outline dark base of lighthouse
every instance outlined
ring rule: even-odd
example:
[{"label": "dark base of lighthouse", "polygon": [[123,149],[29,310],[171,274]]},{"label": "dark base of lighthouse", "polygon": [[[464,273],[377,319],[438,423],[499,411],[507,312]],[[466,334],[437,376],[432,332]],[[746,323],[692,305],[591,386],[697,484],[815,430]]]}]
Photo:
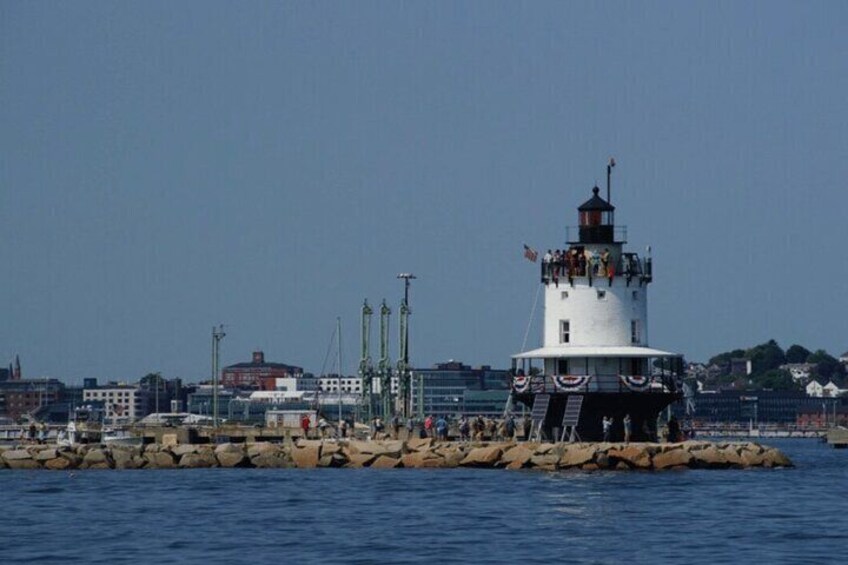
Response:
[{"label": "dark base of lighthouse", "polygon": [[[641,393],[582,393],[584,397],[577,432],[581,441],[603,441],[602,420],[604,416],[613,417],[613,423],[610,441],[624,441],[623,419],[628,413],[632,421],[632,432],[631,441],[657,441],[658,437],[657,422],[661,412],[671,404],[682,399],[682,393],[660,392]],[[542,427],[543,438],[554,441],[559,440],[564,412],[570,393],[556,393],[551,395],[548,411]],[[514,394],[514,400],[532,409],[536,394]]]}]

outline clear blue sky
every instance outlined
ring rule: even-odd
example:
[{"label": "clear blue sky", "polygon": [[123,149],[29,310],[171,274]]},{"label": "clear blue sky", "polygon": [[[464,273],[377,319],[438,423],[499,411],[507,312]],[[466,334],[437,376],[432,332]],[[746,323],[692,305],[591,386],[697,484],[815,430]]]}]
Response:
[{"label": "clear blue sky", "polygon": [[0,257],[2,261],[0,363],[20,353],[26,377],[138,379],[150,370],[194,380],[209,376],[211,325],[227,323],[222,363],[245,361],[257,347],[270,359],[320,371],[337,316],[342,318],[345,371],[354,372],[357,364],[360,302],[390,300],[394,359],[401,270],[414,272],[411,361],[421,367],[449,358],[503,367],[520,347],[538,282],[538,270],[521,256],[523,242],[540,249],[561,246],[593,184],[603,182],[608,156],[616,157],[613,203],[635,249],[652,244],[656,272],[650,299],[650,345],[685,353],[693,361],[774,338],[785,348],[795,342],[838,354],[848,349],[847,260],[848,219],[848,5],[844,2],[121,2],[6,2],[0,3]]}]

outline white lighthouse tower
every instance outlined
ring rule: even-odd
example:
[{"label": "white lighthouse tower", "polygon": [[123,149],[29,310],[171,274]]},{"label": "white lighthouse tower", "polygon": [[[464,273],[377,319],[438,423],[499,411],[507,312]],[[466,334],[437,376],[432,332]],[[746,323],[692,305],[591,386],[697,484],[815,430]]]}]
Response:
[{"label": "white lighthouse tower", "polygon": [[652,280],[652,259],[625,250],[626,228],[614,226],[614,206],[600,196],[598,187],[593,187],[591,198],[578,207],[578,227],[567,229],[566,248],[548,250],[543,260],[541,282],[546,292],[542,347],[514,355],[514,399],[533,407],[539,435],[553,436],[556,428],[572,427],[584,439],[600,439],[603,433],[602,422],[604,417],[613,419],[612,437],[623,436],[623,420],[629,415],[634,439],[651,439],[656,433],[656,420],[661,410],[680,397],[678,382],[682,364],[682,355],[649,347],[648,328],[648,288]]}]

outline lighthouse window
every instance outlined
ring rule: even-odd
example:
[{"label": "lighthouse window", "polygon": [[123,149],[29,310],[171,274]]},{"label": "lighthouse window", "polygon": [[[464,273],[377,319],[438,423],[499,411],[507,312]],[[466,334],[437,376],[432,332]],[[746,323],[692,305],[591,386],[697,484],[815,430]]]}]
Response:
[{"label": "lighthouse window", "polygon": [[606,291],[604,290],[598,289],[597,292],[597,298],[600,300],[605,300],[606,296]]},{"label": "lighthouse window", "polygon": [[570,343],[570,322],[567,320],[560,320],[560,343]]},{"label": "lighthouse window", "polygon": [[641,342],[640,331],[640,325],[639,320],[631,320],[631,343],[635,344],[639,344]]},{"label": "lighthouse window", "polygon": [[638,299],[638,291],[634,291],[636,290],[632,291],[632,297],[633,301],[637,301]]},{"label": "lighthouse window", "polygon": [[563,300],[567,299],[569,295],[568,292],[569,291],[562,291],[561,294],[561,299]]}]

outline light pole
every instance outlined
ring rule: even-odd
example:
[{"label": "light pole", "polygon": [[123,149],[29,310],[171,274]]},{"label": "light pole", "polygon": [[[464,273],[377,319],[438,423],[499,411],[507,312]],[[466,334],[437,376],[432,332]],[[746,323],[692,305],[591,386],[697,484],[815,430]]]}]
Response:
[{"label": "light pole", "polygon": [[220,324],[217,328],[213,326],[212,331],[212,361],[213,395],[212,410],[213,408],[213,428],[218,428],[218,398],[219,356],[220,342],[226,335],[223,330],[223,324]]},{"label": "light pole", "polygon": [[342,355],[341,318],[337,316],[337,329],[338,349],[337,353],[338,369],[338,420],[337,424],[340,425],[342,420]]}]

